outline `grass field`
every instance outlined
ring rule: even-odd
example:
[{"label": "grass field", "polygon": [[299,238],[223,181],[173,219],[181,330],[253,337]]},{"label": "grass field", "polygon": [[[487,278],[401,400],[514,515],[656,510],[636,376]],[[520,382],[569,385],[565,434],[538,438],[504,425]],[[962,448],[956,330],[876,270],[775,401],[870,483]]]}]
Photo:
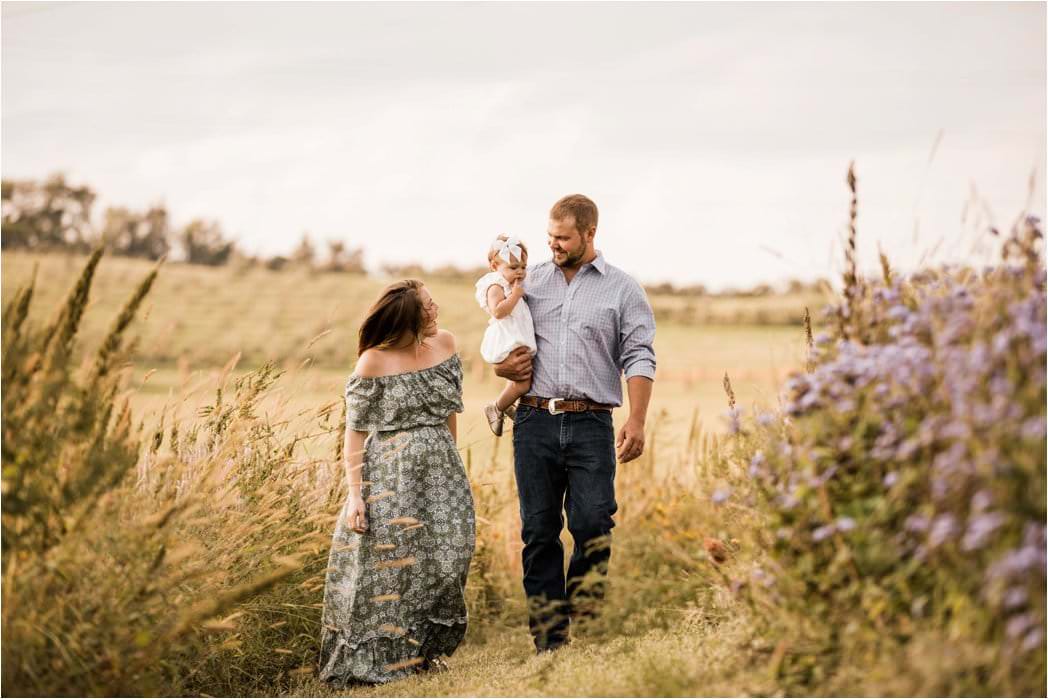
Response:
[{"label": "grass field", "polygon": [[[353,367],[355,325],[383,282],[361,277],[165,266],[130,333],[143,339],[129,365],[108,328],[150,266],[133,260],[102,259],[88,303],[73,295],[52,335],[5,321],[4,532],[4,694],[382,696],[1008,695],[1044,693],[1044,274],[1033,224],[1014,246],[1023,262],[980,277],[968,271],[935,272],[916,280],[874,280],[841,303],[848,312],[809,347],[803,327],[777,323],[698,323],[672,299],[651,298],[657,317],[657,374],[642,457],[618,468],[616,524],[607,605],[595,626],[573,630],[573,645],[551,656],[533,656],[520,580],[520,526],[509,440],[490,435],[480,409],[502,386],[476,355],[485,320],[468,283],[433,282],[431,291],[442,307],[440,323],[458,336],[466,374],[459,440],[477,509],[477,543],[467,584],[470,631],[445,674],[419,675],[384,686],[337,690],[314,680],[327,551],[346,484],[337,452],[342,384]],[[37,270],[31,320],[51,318],[84,263],[71,257],[3,255],[3,302]],[[757,300],[710,299],[718,318],[785,317],[791,299]],[[726,429],[725,373],[746,419],[738,432]],[[967,452],[996,458],[976,469],[954,467]],[[779,310],[756,315],[752,303],[776,303]],[[957,418],[955,406],[978,408]]]},{"label": "grass field", "polygon": [[[307,274],[299,269],[280,273],[255,268],[245,272],[173,264],[164,267],[134,330],[142,337],[130,386],[135,413],[148,421],[172,398],[189,411],[208,399],[223,365],[239,354],[238,370],[245,370],[271,359],[288,372],[294,394],[286,396],[290,410],[308,409],[341,398],[342,385],[354,366],[356,326],[384,282],[354,275]],[[724,431],[721,414],[727,409],[722,378],[727,371],[742,407],[777,405],[777,389],[788,372],[802,363],[804,340],[802,327],[778,324],[683,324],[674,320],[658,321],[655,345],[658,369],[650,416],[660,415],[667,439],[689,428],[696,410],[703,425],[711,431]],[[501,390],[501,381],[479,357],[479,346],[486,320],[468,284],[439,281],[427,284],[442,308],[440,324],[457,335],[467,374],[464,395],[466,410],[460,428],[463,443],[474,445],[483,456],[492,438],[481,416],[481,407]],[[37,270],[39,290],[30,315],[42,318],[58,305],[77,275],[84,258],[6,252],[2,259],[4,301]],[[124,258],[105,258],[98,270],[82,332],[82,347],[96,347],[124,300],[128,289],[152,267],[148,263]],[[719,317],[732,317],[739,303],[750,309],[756,299],[712,299]],[[675,297],[655,297],[650,300],[658,315],[672,316],[683,301]],[[804,303],[817,304],[819,299],[777,297],[764,301],[780,311],[785,303],[797,302],[794,312],[803,315]],[[624,407],[614,415],[618,425],[626,415]]]},{"label": "grass field", "polygon": [[[216,388],[270,360],[286,371],[276,386],[261,397],[259,408],[269,421],[306,421],[328,405],[341,403],[343,385],[353,366],[356,325],[383,282],[362,277],[216,269],[170,265],[163,268],[133,330],[142,340],[123,388],[147,434],[157,425],[193,425],[204,406],[214,402]],[[659,682],[664,668],[713,639],[705,653],[726,653],[722,638],[706,639],[696,622],[684,633],[638,627],[638,639],[582,638],[555,658],[533,659],[519,587],[519,528],[508,440],[494,439],[484,420],[481,407],[500,391],[502,383],[479,358],[478,347],[486,320],[467,283],[434,282],[428,286],[442,308],[440,324],[457,334],[466,372],[463,413],[459,419],[459,444],[487,518],[486,533],[505,608],[496,620],[473,626],[466,643],[456,656],[452,672],[440,677],[421,677],[369,692],[401,694],[491,694],[688,693],[694,685],[690,676]],[[666,483],[686,484],[696,497],[716,478],[699,477],[698,451],[686,439],[698,429],[720,434],[726,429],[723,378],[728,373],[741,406],[775,408],[782,379],[803,360],[804,329],[780,324],[704,324],[679,322],[694,316],[680,310],[681,298],[651,299],[659,318],[656,336],[657,377],[647,425],[648,443],[644,457],[623,469],[619,479],[620,522],[637,516]],[[36,271],[38,290],[30,316],[43,321],[58,306],[79,273],[84,260],[60,255],[5,254],[2,259],[4,301]],[[97,346],[133,286],[150,271],[149,263],[108,257],[99,266],[81,330],[78,350],[87,351]],[[331,457],[332,434],[305,430],[296,433],[296,463],[326,463]],[[624,652],[645,660],[613,674],[599,671],[598,667]],[[295,695],[324,695],[332,690],[304,677],[290,687]],[[732,299],[716,299],[722,317],[738,317]],[[632,541],[628,533],[619,553],[648,547],[643,536]],[[629,408],[616,410],[614,420],[621,425]],[[570,665],[570,671],[554,670],[560,662]],[[614,568],[631,570],[625,560]],[[223,369],[235,363],[229,377]]]}]

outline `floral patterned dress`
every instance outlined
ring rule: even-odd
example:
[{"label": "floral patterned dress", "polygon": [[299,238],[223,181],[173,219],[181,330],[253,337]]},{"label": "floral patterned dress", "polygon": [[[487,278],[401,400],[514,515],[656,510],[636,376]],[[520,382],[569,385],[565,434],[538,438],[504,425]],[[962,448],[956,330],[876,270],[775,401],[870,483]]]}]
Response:
[{"label": "floral patterned dress", "polygon": [[453,653],[465,634],[467,619],[464,591],[475,542],[475,511],[465,468],[446,422],[451,412],[462,412],[462,365],[457,353],[439,364],[422,370],[378,377],[350,376],[345,389],[348,428],[370,433],[363,444],[362,494],[367,506],[368,530],[363,534],[354,533],[347,521],[348,498],[338,519],[331,550],[325,588],[319,668],[319,679],[341,685],[356,681],[375,683],[397,679],[416,671],[430,659]]}]

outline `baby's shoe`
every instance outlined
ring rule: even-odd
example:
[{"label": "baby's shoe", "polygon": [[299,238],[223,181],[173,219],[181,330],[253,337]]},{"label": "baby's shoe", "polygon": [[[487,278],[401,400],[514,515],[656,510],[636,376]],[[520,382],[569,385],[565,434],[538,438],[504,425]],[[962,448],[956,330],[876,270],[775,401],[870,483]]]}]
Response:
[{"label": "baby's shoe", "polygon": [[515,404],[510,404],[503,412],[510,420],[515,420]]},{"label": "baby's shoe", "polygon": [[496,436],[501,436],[503,431],[503,421],[504,413],[498,409],[496,404],[493,402],[484,407],[484,413],[490,428]]}]

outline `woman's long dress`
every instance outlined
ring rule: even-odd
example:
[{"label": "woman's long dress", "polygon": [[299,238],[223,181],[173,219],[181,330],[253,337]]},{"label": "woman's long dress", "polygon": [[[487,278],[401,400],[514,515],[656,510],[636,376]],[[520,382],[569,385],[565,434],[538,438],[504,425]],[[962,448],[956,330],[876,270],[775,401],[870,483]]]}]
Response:
[{"label": "woman's long dress", "polygon": [[467,619],[464,591],[475,542],[475,517],[473,499],[464,466],[446,422],[451,412],[462,412],[462,365],[457,353],[437,365],[422,370],[379,377],[350,376],[345,391],[348,429],[370,432],[363,446],[362,494],[367,506],[368,530],[363,534],[354,533],[347,521],[348,498],[339,517],[333,539],[325,588],[319,672],[320,679],[342,685],[355,680],[376,683],[397,679],[417,670],[428,659],[453,653],[465,634]]}]

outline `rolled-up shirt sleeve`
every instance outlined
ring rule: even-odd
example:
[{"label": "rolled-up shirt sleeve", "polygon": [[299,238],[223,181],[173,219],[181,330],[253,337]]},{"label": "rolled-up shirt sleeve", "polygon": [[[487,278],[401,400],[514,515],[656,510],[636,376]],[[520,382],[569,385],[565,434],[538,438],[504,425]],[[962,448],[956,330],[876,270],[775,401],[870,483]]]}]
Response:
[{"label": "rolled-up shirt sleeve", "polygon": [[653,345],[655,334],[655,321],[652,309],[643,288],[639,283],[634,282],[628,285],[623,295],[620,313],[620,366],[626,379],[636,376],[642,376],[654,380],[655,376],[656,361]]}]

